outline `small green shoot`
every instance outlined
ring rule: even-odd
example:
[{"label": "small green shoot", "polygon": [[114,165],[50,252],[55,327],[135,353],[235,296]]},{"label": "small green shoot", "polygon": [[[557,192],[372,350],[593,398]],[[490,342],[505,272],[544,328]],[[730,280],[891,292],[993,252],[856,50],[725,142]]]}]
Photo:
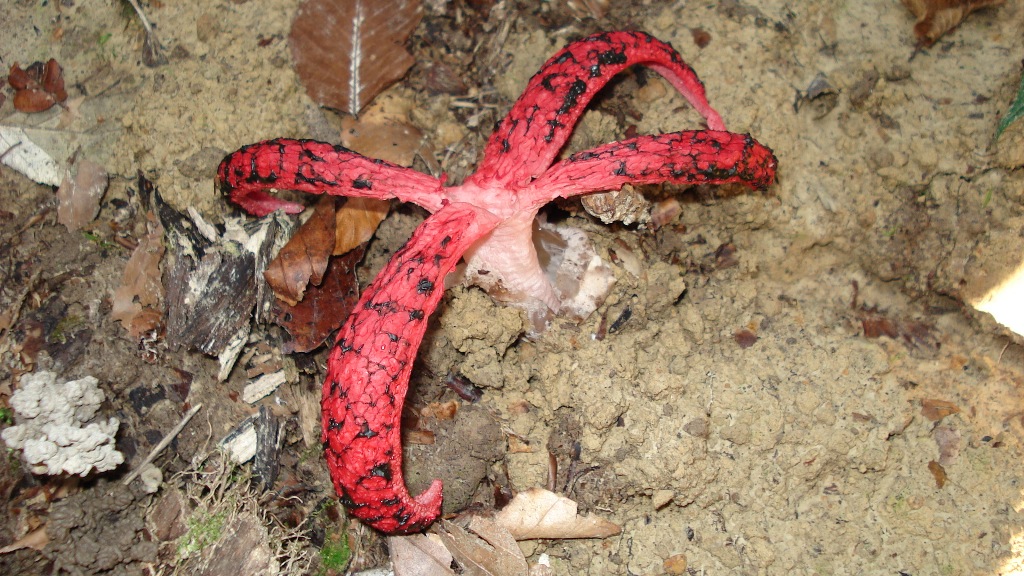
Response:
[{"label": "small green shoot", "polygon": [[107,32],[100,34],[97,41],[99,46],[102,47],[112,38],[112,33]]},{"label": "small green shoot", "polygon": [[1024,75],[1022,75],[1021,82],[1014,101],[999,123],[996,131],[995,138],[998,139],[1005,129],[1012,123],[1024,115]]},{"label": "small green shoot", "polygon": [[992,189],[988,189],[984,195],[983,199],[982,208],[987,208],[994,196],[994,192]]},{"label": "small green shoot", "polygon": [[13,410],[9,407],[0,407],[0,424],[5,424],[12,425],[14,422],[13,414]]}]

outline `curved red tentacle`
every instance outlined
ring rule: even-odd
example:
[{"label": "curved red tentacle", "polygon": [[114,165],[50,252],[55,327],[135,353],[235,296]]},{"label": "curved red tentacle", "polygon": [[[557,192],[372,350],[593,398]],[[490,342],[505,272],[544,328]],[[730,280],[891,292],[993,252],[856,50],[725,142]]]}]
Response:
[{"label": "curved red tentacle", "polygon": [[775,181],[777,160],[771,150],[745,134],[706,130],[647,135],[607,144],[588,150],[575,153],[553,166],[533,183],[531,190],[536,204],[541,205],[555,198],[619,189],[624,184],[652,184],[656,183],[703,184],[742,183],[757,189],[765,189]]},{"label": "curved red tentacle", "polygon": [[545,63],[538,73],[534,75],[520,97],[489,139],[484,156],[477,171],[468,180],[476,183],[497,182],[514,189],[523,187],[549,167],[571,134],[576,122],[592,98],[614,76],[627,67],[638,64],[648,66],[669,80],[705,118],[711,130],[725,130],[720,117],[707,102],[703,85],[695,73],[672,46],[645,33],[616,31],[596,34],[570,44]]},{"label": "curved red tentacle", "polygon": [[471,244],[492,230],[498,221],[486,211],[464,204],[450,204],[427,218],[404,247],[396,253],[365,292],[341,330],[330,354],[322,398],[322,426],[328,464],[337,492],[350,513],[385,533],[409,533],[423,530],[439,516],[441,502],[441,481],[436,479],[427,491],[412,499],[403,481],[400,418],[415,356],[426,330],[429,315],[435,310],[444,291],[443,280]]},{"label": "curved red tentacle", "polygon": [[221,191],[248,212],[261,217],[281,208],[289,213],[300,213],[305,207],[300,204],[284,201],[267,193],[271,190],[291,190],[317,194],[325,193],[342,196],[384,199],[397,198],[404,202],[413,202],[432,212],[438,210],[442,203],[442,183],[432,176],[376,159],[368,158],[338,145],[310,140],[285,139],[281,138],[245,146],[225,158],[217,169]]}]

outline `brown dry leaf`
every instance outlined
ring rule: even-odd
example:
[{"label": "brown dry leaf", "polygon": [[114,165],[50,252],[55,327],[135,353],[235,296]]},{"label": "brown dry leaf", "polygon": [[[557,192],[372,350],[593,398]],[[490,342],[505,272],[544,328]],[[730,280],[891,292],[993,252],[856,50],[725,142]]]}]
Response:
[{"label": "brown dry leaf", "polygon": [[943,35],[957,26],[973,11],[986,7],[1002,4],[1005,0],[902,0],[904,5],[919,19],[913,28],[919,45],[924,46],[931,46]]},{"label": "brown dry leaf", "polygon": [[335,243],[332,255],[343,255],[371,239],[378,226],[388,214],[391,202],[368,198],[348,198],[344,205],[335,214]]},{"label": "brown dry leaf", "polygon": [[275,301],[273,313],[274,321],[285,328],[292,335],[293,339],[282,347],[286,353],[299,352],[307,352],[316,348],[345,320],[358,300],[359,294],[355,269],[365,250],[361,247],[350,251],[345,255],[330,258],[319,286],[311,285],[307,287],[302,301],[291,305],[279,300]]},{"label": "brown dry leaf", "polygon": [[923,399],[921,402],[921,411],[922,415],[932,421],[938,421],[950,415],[960,413],[960,408],[955,404],[948,401],[936,399]]},{"label": "brown dry leaf", "polygon": [[18,540],[7,546],[0,548],[0,554],[5,554],[26,548],[31,548],[38,551],[44,549],[50,540],[47,533],[44,525],[34,529]]},{"label": "brown dry leaf", "polygon": [[933,460],[928,463],[928,469],[932,474],[936,482],[936,487],[942,489],[946,481],[947,477],[944,467],[940,463]]},{"label": "brown dry leaf", "polygon": [[303,224],[269,264],[264,272],[264,277],[278,298],[292,306],[302,300],[308,284],[320,285],[328,265],[328,258],[332,254],[335,242],[336,230],[335,197],[325,195],[315,206],[313,215]]},{"label": "brown dry leaf", "polygon": [[456,574],[450,567],[453,557],[436,534],[415,534],[408,536],[392,536],[387,539],[390,556],[395,576],[448,576]]},{"label": "brown dry leaf", "polygon": [[496,521],[510,531],[517,540],[550,538],[555,539],[578,538],[604,538],[621,533],[621,527],[611,522],[593,515],[582,517],[577,515],[577,505],[574,501],[540,488],[532,488],[516,495],[512,502],[496,515]]},{"label": "brown dry leaf", "polygon": [[526,559],[511,533],[493,520],[474,515],[468,522],[468,530],[453,522],[443,521],[438,529],[442,541],[463,570],[463,574],[495,576],[526,576],[528,569]]},{"label": "brown dry leaf", "polygon": [[58,222],[67,227],[69,231],[78,230],[93,220],[98,215],[100,208],[100,201],[108,185],[108,176],[105,170],[100,165],[83,158],[75,162],[73,169],[75,173],[73,178],[69,171],[57,191],[58,206],[57,211]]},{"label": "brown dry leaf", "polygon": [[296,71],[311,98],[322,105],[346,112],[354,116],[383,89],[404,76],[414,61],[403,45],[423,16],[419,0],[308,0],[299,7],[289,35],[289,44]]},{"label": "brown dry leaf", "polygon": [[120,321],[134,339],[140,339],[147,333],[158,328],[162,322],[163,314],[159,306],[164,297],[164,293],[160,269],[160,263],[164,254],[163,229],[150,212],[150,230],[135,249],[126,264],[121,285],[114,291],[111,314],[114,320]]},{"label": "brown dry leaf", "polygon": [[424,139],[423,133],[417,128],[409,123],[409,114],[414,105],[411,100],[387,93],[379,98],[357,119],[348,115],[341,118],[341,142],[343,146],[369,157],[378,158],[403,166],[410,166],[423,145]]}]

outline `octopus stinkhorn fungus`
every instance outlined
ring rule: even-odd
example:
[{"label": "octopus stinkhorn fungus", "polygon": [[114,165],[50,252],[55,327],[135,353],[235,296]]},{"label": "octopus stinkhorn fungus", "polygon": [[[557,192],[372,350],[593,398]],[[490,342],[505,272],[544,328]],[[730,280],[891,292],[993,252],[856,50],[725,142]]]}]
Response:
[{"label": "octopus stinkhorn fungus", "polygon": [[[623,184],[676,183],[741,183],[763,190],[774,181],[777,161],[771,150],[747,135],[727,132],[719,114],[708,104],[702,83],[674,48],[643,32],[598,33],[567,45],[543,65],[489,139],[479,168],[459,186],[445,186],[442,179],[358,154],[337,145],[305,140],[277,139],[246,146],[227,156],[218,169],[221,190],[246,211],[261,216],[278,209],[297,214],[303,206],[273,197],[267,191],[280,189],[414,202],[431,213],[365,291],[331,347],[322,396],[322,428],[328,465],[340,499],[353,515],[386,534],[422,531],[438,517],[443,494],[440,479],[413,499],[403,481],[400,418],[415,355],[427,326],[427,319],[442,297],[445,276],[464,258],[470,273],[484,271],[491,288],[500,288],[500,299],[531,309],[559,310],[559,298],[539,264],[531,233],[539,209],[554,199],[619,189]],[[646,65],[668,80],[706,120],[709,129],[640,136],[575,153],[554,162],[588,103],[613,76],[631,65]]]}]

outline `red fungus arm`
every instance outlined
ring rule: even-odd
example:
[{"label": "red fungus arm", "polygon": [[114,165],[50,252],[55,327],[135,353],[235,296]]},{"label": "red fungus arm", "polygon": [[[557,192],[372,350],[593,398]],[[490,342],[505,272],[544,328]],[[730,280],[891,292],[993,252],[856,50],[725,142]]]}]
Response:
[{"label": "red fungus arm", "polygon": [[693,70],[670,45],[642,32],[605,32],[571,43],[545,63],[538,73],[533,76],[523,93],[489,139],[481,165],[468,180],[480,184],[497,182],[512,188],[523,187],[549,167],[571,134],[576,122],[592,98],[614,76],[629,66],[639,64],[648,66],[671,82],[704,117],[712,130],[725,130],[720,117],[707,102],[703,85]]},{"label": "red fungus arm", "polygon": [[574,154],[553,166],[531,185],[534,203],[541,205],[556,198],[619,189],[624,184],[651,184],[656,183],[703,184],[743,183],[763,191],[775,180],[777,160],[771,150],[747,135],[715,131],[684,131],[657,135],[649,135],[607,144]]},{"label": "red fungus arm", "polygon": [[261,217],[281,208],[290,213],[300,213],[305,207],[301,204],[284,201],[267,193],[271,190],[291,190],[317,194],[325,193],[342,196],[384,199],[397,198],[404,202],[412,202],[432,212],[441,208],[441,182],[434,177],[381,160],[368,158],[340,146],[311,140],[276,139],[245,146],[225,158],[217,169],[221,191],[248,212]]},{"label": "red fungus arm", "polygon": [[341,330],[330,354],[322,398],[322,423],[327,462],[339,497],[352,514],[384,533],[409,533],[423,530],[439,516],[442,484],[436,479],[427,491],[412,499],[403,481],[400,423],[402,409],[416,353],[425,332],[430,314],[435,310],[444,291],[443,280],[471,244],[492,230],[498,221],[487,212],[466,204],[450,204],[427,218],[404,247],[396,253],[365,292]]}]

